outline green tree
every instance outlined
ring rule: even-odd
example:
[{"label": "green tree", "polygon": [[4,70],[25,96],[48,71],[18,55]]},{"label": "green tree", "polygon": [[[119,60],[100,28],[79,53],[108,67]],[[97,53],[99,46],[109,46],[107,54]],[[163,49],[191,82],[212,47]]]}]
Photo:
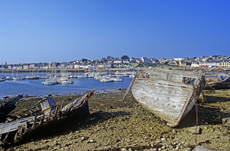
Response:
[{"label": "green tree", "polygon": [[129,60],[129,57],[127,55],[123,55],[121,58],[123,64],[123,60]]},{"label": "green tree", "polygon": [[87,61],[87,59],[83,58],[82,61],[84,63],[88,62]]}]

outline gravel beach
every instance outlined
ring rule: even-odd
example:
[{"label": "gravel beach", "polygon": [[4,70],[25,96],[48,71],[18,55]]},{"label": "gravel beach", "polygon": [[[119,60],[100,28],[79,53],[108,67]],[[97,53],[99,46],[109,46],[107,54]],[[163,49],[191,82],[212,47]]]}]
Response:
[{"label": "gravel beach", "polygon": [[[199,98],[198,107],[198,123],[199,133],[195,135],[196,121],[196,115],[195,108],[190,112],[177,128],[171,128],[166,125],[166,123],[144,109],[133,97],[129,92],[124,102],[121,102],[126,90],[118,89],[120,91],[95,93],[89,100],[89,107],[90,115],[87,119],[79,121],[72,118],[68,118],[60,123],[43,129],[38,132],[34,132],[26,137],[9,146],[2,146],[0,150],[5,150],[9,151],[13,150],[20,151],[56,150],[101,151],[135,151],[144,150],[148,151],[155,150],[170,150],[192,151],[196,146],[195,141],[197,138],[197,144],[212,150],[216,150],[227,151],[230,147],[230,121],[226,118],[230,116],[230,90],[208,90],[204,91],[205,97],[206,99],[204,103],[201,103],[202,98]],[[26,109],[34,105],[41,98],[32,98],[26,97],[16,103],[17,108],[10,115],[16,115],[22,110]],[[80,94],[70,94],[68,95],[54,96],[55,103],[64,105],[77,98]]]}]

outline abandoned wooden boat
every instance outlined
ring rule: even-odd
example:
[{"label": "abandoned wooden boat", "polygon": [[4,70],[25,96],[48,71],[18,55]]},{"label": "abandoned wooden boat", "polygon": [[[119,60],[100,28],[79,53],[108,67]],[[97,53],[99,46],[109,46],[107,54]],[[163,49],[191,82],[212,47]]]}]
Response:
[{"label": "abandoned wooden boat", "polygon": [[35,130],[40,127],[52,122],[52,121],[56,121],[65,117],[69,117],[70,115],[76,117],[85,117],[89,115],[88,100],[93,94],[95,90],[95,89],[91,91],[84,94],[79,98],[70,103],[63,107],[61,106],[63,105],[56,105],[56,104],[52,98],[48,97],[46,97],[40,100],[37,105],[22,112],[26,115],[25,116],[12,121],[7,121],[3,123],[0,123],[0,141],[1,145],[13,142],[20,138],[24,135],[33,130]]},{"label": "abandoned wooden boat", "polygon": [[206,88],[210,88],[211,87],[219,89],[230,88],[230,86],[229,75],[227,74],[207,74],[206,72],[205,78],[206,84]]},{"label": "abandoned wooden boat", "polygon": [[16,107],[15,105],[17,101],[18,101],[24,96],[22,95],[18,95],[18,96],[11,100],[6,102],[4,105],[1,105],[0,110],[0,122],[2,122],[6,121],[9,116],[8,114]]},{"label": "abandoned wooden boat", "polygon": [[203,74],[203,71],[196,73],[185,71],[166,70],[150,69],[146,69],[139,71],[133,80],[132,93],[135,98],[141,105],[152,113],[159,117],[165,121],[166,121],[168,126],[173,127],[177,126],[183,118],[187,115],[194,105],[202,90],[205,86],[205,82]]}]

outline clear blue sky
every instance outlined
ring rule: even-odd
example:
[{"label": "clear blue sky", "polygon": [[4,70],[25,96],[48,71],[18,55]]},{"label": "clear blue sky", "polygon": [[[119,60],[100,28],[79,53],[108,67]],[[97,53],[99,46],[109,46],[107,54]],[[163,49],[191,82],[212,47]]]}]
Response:
[{"label": "clear blue sky", "polygon": [[230,1],[226,0],[128,0],[33,0],[0,0],[0,63],[23,63],[50,62],[54,61],[58,62],[78,60],[83,58],[90,59],[98,59],[109,56],[118,57],[125,55],[132,57],[140,57],[145,56],[151,58],[161,58],[205,56],[218,55],[230,55]]}]

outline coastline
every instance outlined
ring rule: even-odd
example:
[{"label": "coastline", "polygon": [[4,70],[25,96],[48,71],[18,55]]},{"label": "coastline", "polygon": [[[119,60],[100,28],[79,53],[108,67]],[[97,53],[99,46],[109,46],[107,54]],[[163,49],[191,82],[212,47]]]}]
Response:
[{"label": "coastline", "polygon": [[[199,103],[198,107],[199,115],[199,126],[201,130],[197,135],[191,132],[190,129],[195,126],[195,110],[193,109],[182,122],[178,128],[170,128],[163,122],[140,106],[133,97],[131,93],[128,94],[124,102],[121,101],[125,93],[125,89],[120,92],[96,93],[89,99],[89,106],[90,116],[84,121],[75,121],[73,118],[60,125],[56,125],[50,129],[45,130],[44,133],[38,134],[34,133],[33,137],[22,140],[9,148],[2,148],[6,150],[90,150],[147,150],[192,150],[195,146],[195,137],[197,137],[197,144],[215,150],[221,150],[225,151],[229,148],[230,138],[229,127],[226,126],[218,121],[218,114],[213,112],[219,106],[220,111],[226,115],[230,115],[230,90],[205,91],[206,97],[206,103]],[[66,104],[73,99],[77,98],[77,94],[73,94],[69,95],[65,95],[53,96],[56,104]],[[33,102],[36,103],[36,99],[32,98],[25,101],[19,101],[16,105],[17,107],[24,104],[29,106],[28,101],[31,106]],[[219,97],[218,92],[219,94],[224,97]]]}]

